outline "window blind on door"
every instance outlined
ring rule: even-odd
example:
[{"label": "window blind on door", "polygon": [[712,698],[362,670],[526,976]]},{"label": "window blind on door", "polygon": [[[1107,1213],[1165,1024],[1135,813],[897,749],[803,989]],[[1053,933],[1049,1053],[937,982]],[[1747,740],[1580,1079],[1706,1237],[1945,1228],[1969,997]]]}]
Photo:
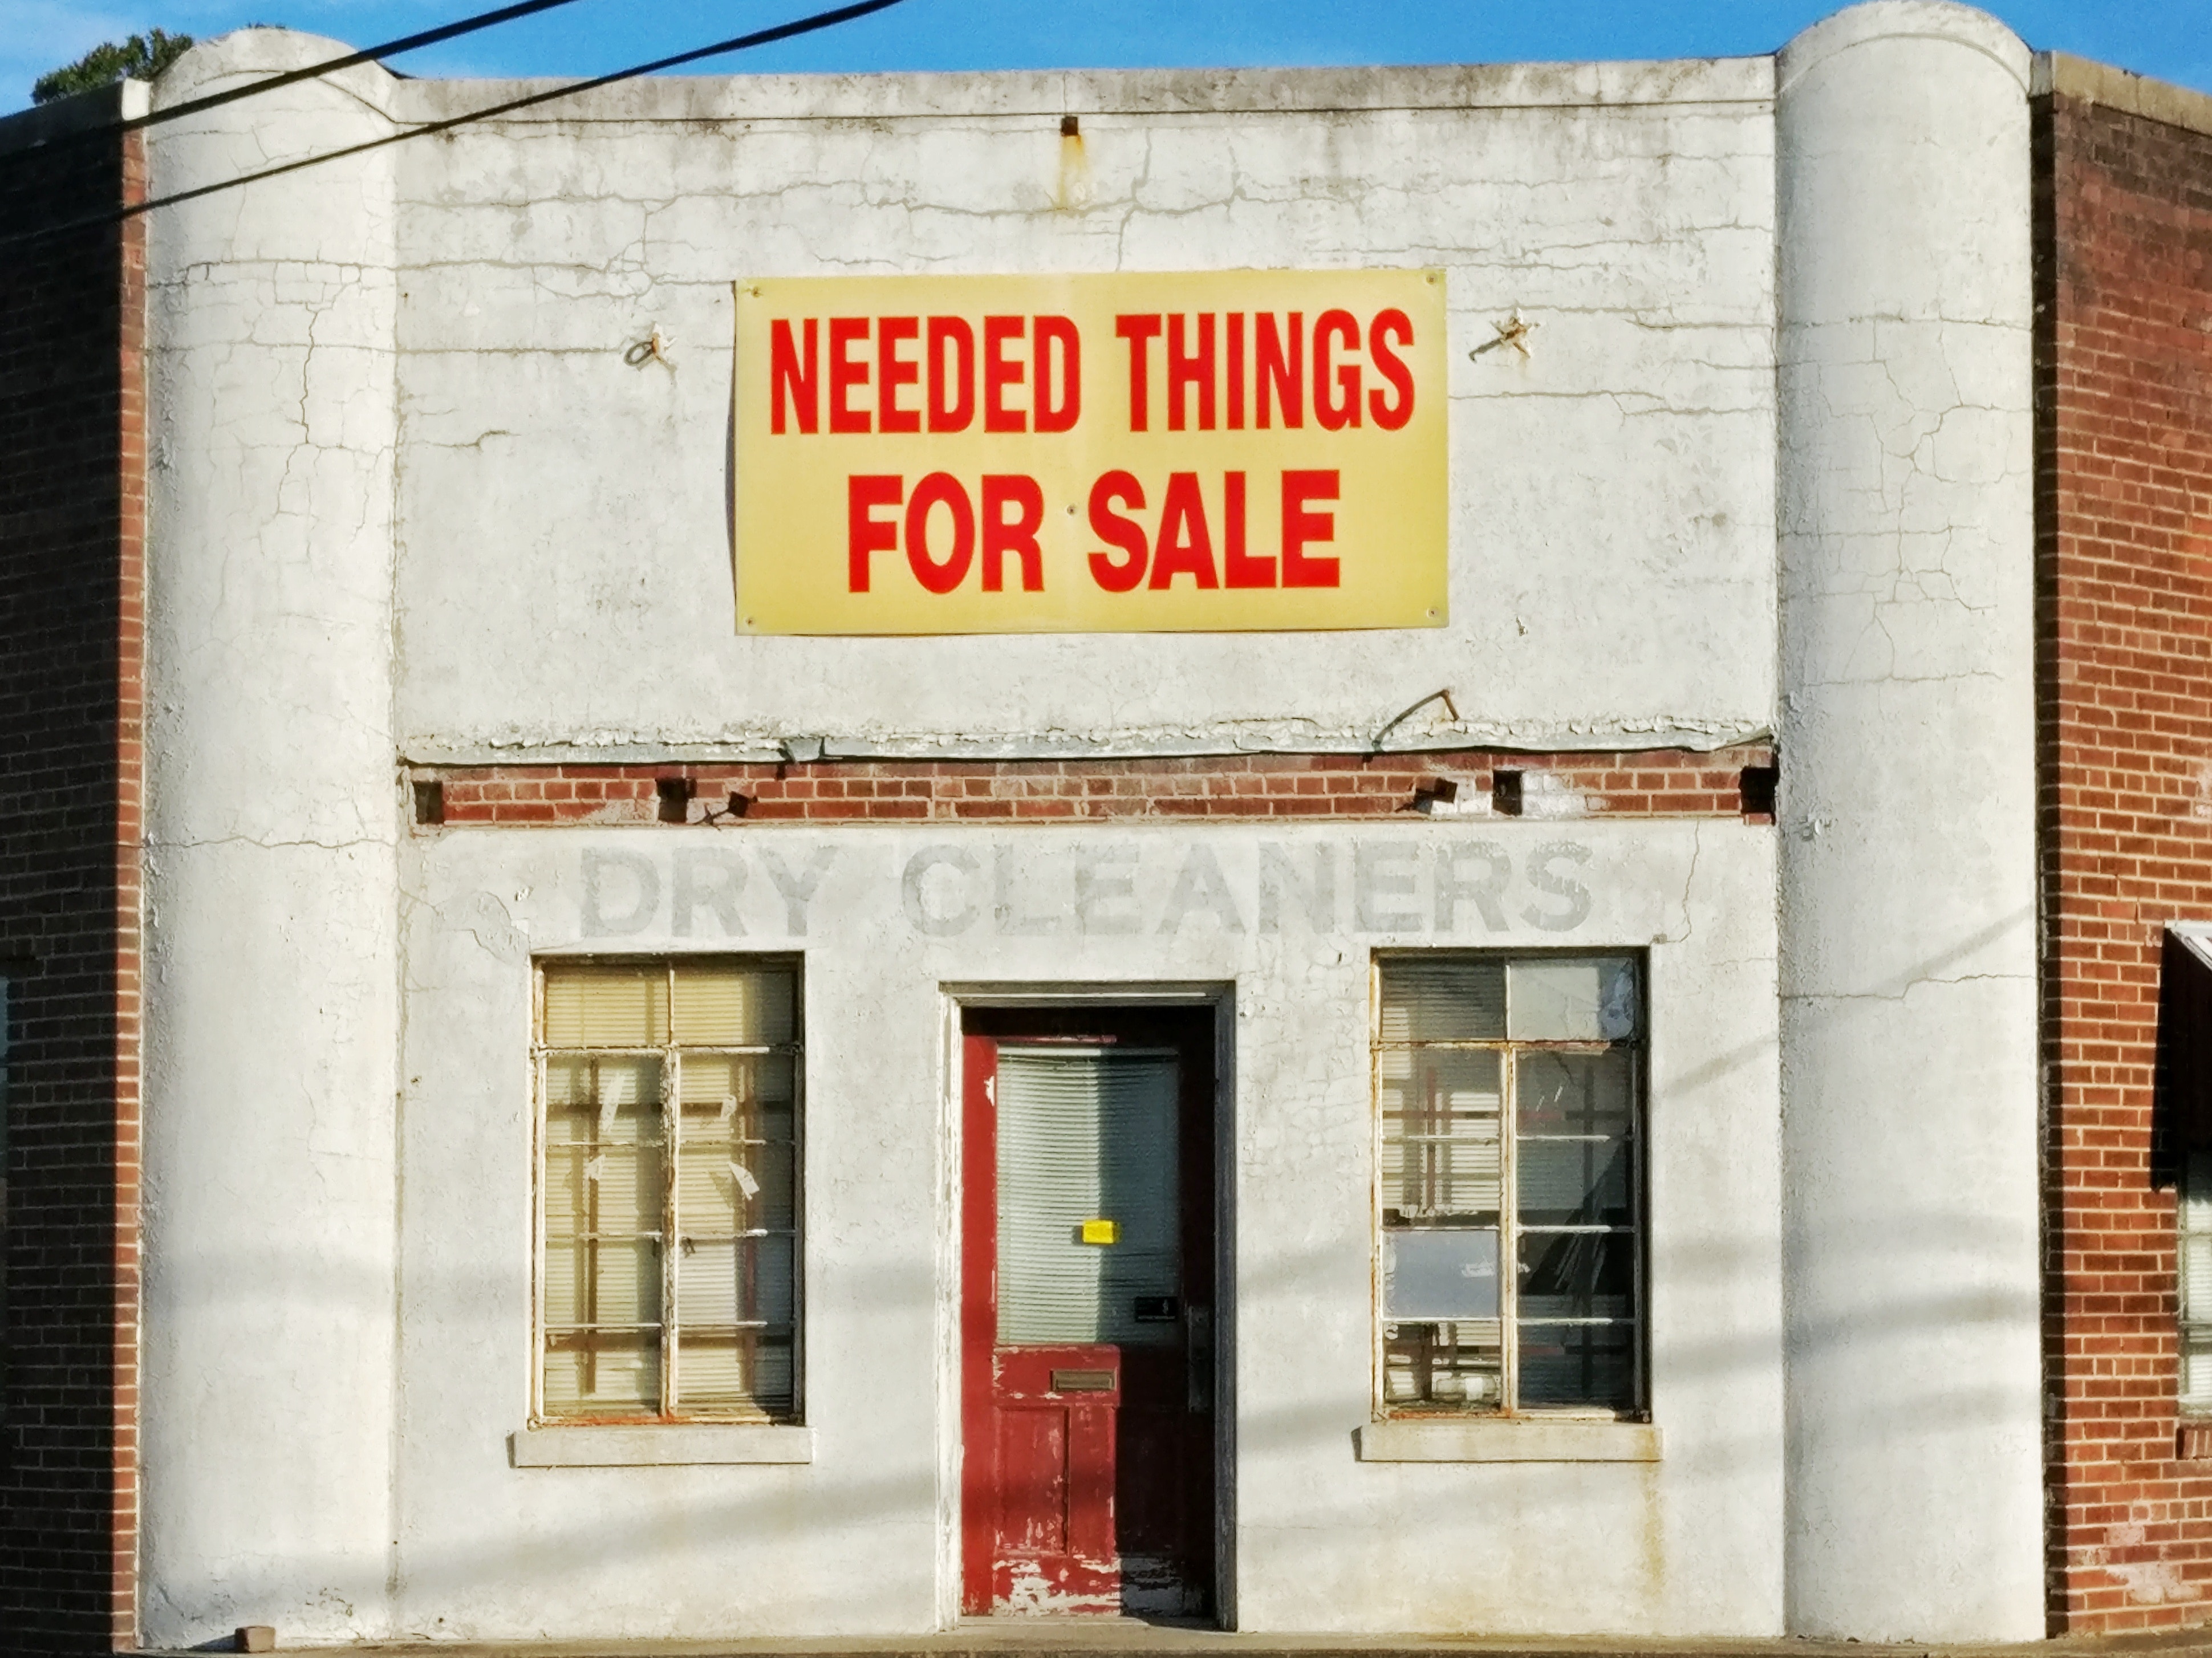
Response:
[{"label": "window blind on door", "polygon": [[[1180,1338],[1176,1323],[1137,1317],[1139,1300],[1177,1296],[1180,1289],[1177,1063],[1172,1054],[1073,1048],[1027,1050],[1008,1048],[1000,1053],[997,1076],[998,1339],[1002,1345],[1167,1344]],[[1085,1242],[1085,1222],[1111,1222],[1113,1242]]]}]

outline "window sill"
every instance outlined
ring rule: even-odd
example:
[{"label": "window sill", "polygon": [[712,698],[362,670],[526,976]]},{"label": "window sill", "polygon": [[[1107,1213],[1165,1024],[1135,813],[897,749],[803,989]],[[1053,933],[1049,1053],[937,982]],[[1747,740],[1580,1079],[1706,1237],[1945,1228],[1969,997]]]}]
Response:
[{"label": "window sill", "polygon": [[662,1425],[544,1427],[515,1431],[508,1439],[514,1467],[605,1467],[811,1463],[814,1457],[814,1436],[811,1428],[774,1425],[694,1424]]},{"label": "window sill", "polygon": [[1371,1422],[1357,1430],[1358,1456],[1363,1461],[1425,1462],[1657,1462],[1662,1457],[1661,1432],[1655,1424],[1619,1421],[1538,1418],[1437,1419],[1432,1418]]}]

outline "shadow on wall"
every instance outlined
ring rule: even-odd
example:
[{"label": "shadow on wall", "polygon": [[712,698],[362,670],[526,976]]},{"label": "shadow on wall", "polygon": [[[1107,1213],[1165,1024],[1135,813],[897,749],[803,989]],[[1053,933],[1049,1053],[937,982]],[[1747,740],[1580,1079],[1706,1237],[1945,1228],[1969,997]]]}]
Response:
[{"label": "shadow on wall", "polygon": [[[881,1622],[910,1617],[912,1582],[936,1570],[937,1476],[933,1452],[908,1472],[823,1481],[820,1465],[796,1473],[803,1485],[764,1493],[750,1477],[770,1470],[727,1469],[729,1495],[654,1514],[648,1523],[611,1505],[592,1521],[574,1521],[577,1488],[653,1471],[518,1470],[513,1479],[568,1485],[548,1505],[565,1516],[550,1528],[520,1517],[500,1537],[486,1537],[465,1517],[441,1518],[447,1534],[398,1550],[390,1586],[396,1600],[445,1612],[400,1628],[384,1607],[344,1606],[343,1624],[363,1637],[461,1638],[478,1623],[494,1585],[505,1600],[483,1625],[505,1633],[539,1585],[608,1582],[676,1551],[705,1562],[722,1546],[791,1546],[795,1527],[902,1525],[919,1533],[908,1544],[916,1564],[898,1601],[879,1600]],[[1656,1412],[1668,1432],[1666,1460],[1638,1498],[1681,1514],[1730,1495],[1723,1487],[1743,1473],[1780,1468],[1780,1418],[1765,1432],[1721,1426],[1706,1432],[1669,1414],[1669,1397],[1773,1385],[1776,1339],[1754,1329],[1740,1337],[1686,1345],[1661,1339]],[[1372,1530],[1372,1496],[1363,1500],[1346,1436],[1364,1416],[1364,1376],[1356,1394],[1241,1413],[1236,1428],[1243,1459],[1324,1454],[1342,1458],[1346,1496],[1304,1481],[1298,1528]],[[166,1587],[152,1624],[226,1631],[244,1620],[283,1622],[306,1586],[358,1575],[359,1561],[279,1553],[228,1564],[217,1581]],[[1927,1293],[1884,1308],[1877,1323],[1856,1320],[1795,1329],[1798,1347],[1936,1340],[1978,1326],[2016,1326],[2036,1316],[2035,1300],[1948,1288],[1931,1272]],[[326,1307],[332,1284],[279,1251],[252,1249],[198,1261],[202,1283],[235,1287],[258,1302],[305,1296]],[[1962,1377],[1958,1385],[1914,1403],[1913,1421],[1922,1436],[1976,1437],[2018,1418],[2017,1391]],[[1969,1261],[2017,1242],[1971,1216],[1897,1216],[1887,1248],[1937,1263]],[[1665,1249],[1668,1269],[1685,1283],[1755,1283],[1773,1257],[1770,1242],[1711,1237]],[[1585,1469],[1553,1500],[1524,1469],[1453,1469],[1454,1481],[1495,1485],[1514,1527],[1539,1524],[1553,1501],[1563,1516],[1587,1513],[1596,1496]],[[1273,1260],[1245,1272],[1246,1299],[1258,1306],[1310,1298],[1311,1283],[1341,1280],[1346,1263],[1328,1253]],[[1822,1435],[1877,1446],[1894,1439],[1895,1402],[1871,1401],[1819,1424]],[[1463,1558],[1467,1603],[1512,1606],[1517,1591],[1507,1560]],[[459,1275],[424,1287],[428,1299],[447,1305],[491,1306],[507,1291]],[[748,1602],[789,1603],[786,1584],[750,1585],[726,1565],[720,1582],[736,1616]],[[912,1280],[848,1312],[912,1315]],[[367,1320],[389,1316],[389,1302],[359,1280],[347,1292]],[[844,1624],[870,1596],[865,1573],[841,1597]],[[506,1421],[486,1436],[483,1454],[505,1465]],[[1562,1569],[1607,1575],[1630,1564],[1595,1558]],[[1272,1516],[1248,1512],[1247,1526],[1267,1527]]]}]

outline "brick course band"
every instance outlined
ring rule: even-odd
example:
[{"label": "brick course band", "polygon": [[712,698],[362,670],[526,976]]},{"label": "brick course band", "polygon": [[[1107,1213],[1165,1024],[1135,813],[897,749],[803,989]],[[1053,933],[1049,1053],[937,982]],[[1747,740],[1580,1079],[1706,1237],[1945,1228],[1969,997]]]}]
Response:
[{"label": "brick course band", "polygon": [[[410,769],[420,822],[441,822],[445,828],[580,826],[657,823],[730,825],[769,822],[1097,821],[1135,818],[1382,818],[1417,811],[1451,817],[1730,817],[1771,822],[1772,748],[1752,744],[1705,755],[1680,750],[1528,754],[1481,750],[1382,755],[1291,754],[1079,761],[941,761],[862,759],[694,765],[530,765]],[[1516,792],[1499,777],[1518,774]]]}]

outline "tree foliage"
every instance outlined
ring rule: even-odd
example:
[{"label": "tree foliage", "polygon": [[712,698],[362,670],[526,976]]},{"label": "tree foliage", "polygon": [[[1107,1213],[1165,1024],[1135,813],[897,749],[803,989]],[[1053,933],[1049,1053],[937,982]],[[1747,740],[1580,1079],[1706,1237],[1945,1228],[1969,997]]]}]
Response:
[{"label": "tree foliage", "polygon": [[193,45],[193,38],[186,34],[171,34],[155,27],[146,35],[132,34],[123,43],[103,42],[71,64],[52,71],[35,81],[31,95],[35,104],[44,104],[112,84],[126,78],[151,80]]}]

